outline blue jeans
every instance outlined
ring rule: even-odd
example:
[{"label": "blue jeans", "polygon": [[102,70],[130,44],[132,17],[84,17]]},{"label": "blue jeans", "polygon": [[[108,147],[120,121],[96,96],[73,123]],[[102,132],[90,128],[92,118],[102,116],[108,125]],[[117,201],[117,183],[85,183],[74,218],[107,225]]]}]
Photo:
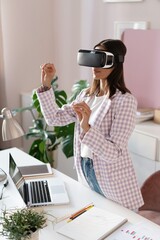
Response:
[{"label": "blue jeans", "polygon": [[101,190],[96,178],[95,173],[93,166],[93,162],[92,159],[88,158],[85,158],[81,157],[81,165],[83,173],[87,182],[91,189],[104,196],[103,192]]}]

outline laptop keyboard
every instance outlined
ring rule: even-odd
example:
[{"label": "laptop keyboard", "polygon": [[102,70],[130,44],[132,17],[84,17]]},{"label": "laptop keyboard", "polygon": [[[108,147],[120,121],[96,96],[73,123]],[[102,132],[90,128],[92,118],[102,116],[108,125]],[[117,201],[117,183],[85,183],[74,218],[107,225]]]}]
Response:
[{"label": "laptop keyboard", "polygon": [[43,181],[38,181],[30,182],[31,198],[32,196],[32,203],[40,203],[51,202],[51,199],[49,191],[48,182],[45,180],[41,180]]}]

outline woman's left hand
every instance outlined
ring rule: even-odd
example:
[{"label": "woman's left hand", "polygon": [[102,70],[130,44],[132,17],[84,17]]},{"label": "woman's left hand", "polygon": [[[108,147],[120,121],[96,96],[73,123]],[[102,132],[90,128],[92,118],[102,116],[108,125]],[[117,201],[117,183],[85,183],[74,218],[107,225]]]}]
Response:
[{"label": "woman's left hand", "polygon": [[88,105],[84,102],[80,102],[82,103],[75,103],[73,104],[73,108],[77,115],[80,123],[80,125],[84,132],[87,132],[88,131],[90,127],[89,123],[89,119],[91,114],[91,110]]}]

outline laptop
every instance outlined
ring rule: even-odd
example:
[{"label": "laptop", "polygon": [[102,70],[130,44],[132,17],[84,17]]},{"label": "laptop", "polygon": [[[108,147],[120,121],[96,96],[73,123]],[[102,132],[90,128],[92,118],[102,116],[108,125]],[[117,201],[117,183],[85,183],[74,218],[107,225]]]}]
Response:
[{"label": "laptop", "polygon": [[69,199],[68,194],[66,190],[64,182],[60,178],[56,177],[50,177],[40,178],[36,177],[33,179],[25,179],[22,174],[22,173],[14,160],[12,155],[10,153],[9,156],[9,174],[25,203],[28,207],[44,206],[49,205],[58,205],[65,204],[69,203]]}]

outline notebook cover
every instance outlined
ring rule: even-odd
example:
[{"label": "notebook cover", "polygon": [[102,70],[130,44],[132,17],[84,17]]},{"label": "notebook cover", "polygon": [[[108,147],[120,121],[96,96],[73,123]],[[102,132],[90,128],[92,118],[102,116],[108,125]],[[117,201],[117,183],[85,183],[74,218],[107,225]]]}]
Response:
[{"label": "notebook cover", "polygon": [[58,229],[57,232],[72,239],[77,240],[100,240],[109,235],[122,225],[127,222],[127,219],[121,216],[102,209],[95,207],[93,207],[73,220],[71,222],[67,223]]}]

